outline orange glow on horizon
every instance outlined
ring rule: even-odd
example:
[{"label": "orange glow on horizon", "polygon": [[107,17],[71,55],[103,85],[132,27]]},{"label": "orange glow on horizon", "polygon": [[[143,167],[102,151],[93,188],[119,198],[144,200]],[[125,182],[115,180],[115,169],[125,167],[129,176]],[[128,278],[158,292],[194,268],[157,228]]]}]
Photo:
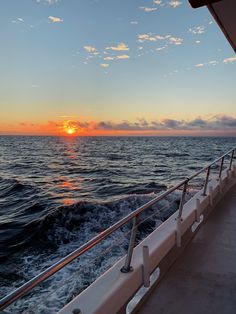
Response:
[{"label": "orange glow on horizon", "polygon": [[[77,120],[66,120],[52,120],[45,122],[30,121],[16,122],[10,124],[4,121],[0,125],[0,135],[23,135],[60,136],[67,137],[72,139],[78,136],[82,137],[83,136],[236,136],[235,128],[221,129],[218,130],[214,129],[167,129],[153,130],[147,129],[137,130],[117,128],[117,124],[115,122],[111,124],[111,128],[105,128],[98,121],[83,121],[83,119]],[[114,123],[116,128],[112,128]]]}]

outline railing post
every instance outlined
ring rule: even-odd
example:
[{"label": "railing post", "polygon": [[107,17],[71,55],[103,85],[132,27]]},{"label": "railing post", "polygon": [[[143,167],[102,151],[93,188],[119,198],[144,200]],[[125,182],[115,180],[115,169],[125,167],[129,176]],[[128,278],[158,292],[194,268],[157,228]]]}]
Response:
[{"label": "railing post", "polygon": [[182,213],[185,200],[186,193],[189,179],[186,179],[184,185],[180,202],[178,215],[177,220],[177,235],[176,233],[177,239],[177,246],[180,247],[181,245],[181,229],[182,217]]},{"label": "railing post", "polygon": [[145,288],[148,288],[150,285],[150,281],[149,264],[149,247],[147,246],[143,246],[143,283]]},{"label": "railing post", "polygon": [[228,170],[231,170],[232,168],[232,164],[234,156],[234,150],[233,148],[231,155],[230,162]]},{"label": "railing post", "polygon": [[133,219],[133,224],[130,239],[128,250],[124,266],[122,267],[120,271],[123,273],[127,273],[133,271],[133,269],[131,265],[130,266],[131,262],[132,256],[135,243],[136,236],[137,230],[137,224],[138,216],[135,216]]},{"label": "railing post", "polygon": [[185,181],[183,189],[181,198],[179,208],[178,218],[181,218],[182,216],[183,205],[184,205],[186,193],[187,191],[188,181],[190,180],[186,179],[186,181]]},{"label": "railing post", "polygon": [[224,160],[224,155],[221,160],[221,162],[219,174],[219,179],[221,179],[222,172],[223,168]]},{"label": "railing post", "polygon": [[206,196],[207,194],[206,193],[209,179],[210,171],[211,170],[211,166],[210,165],[207,169],[207,171],[204,185],[203,194],[201,195]]}]

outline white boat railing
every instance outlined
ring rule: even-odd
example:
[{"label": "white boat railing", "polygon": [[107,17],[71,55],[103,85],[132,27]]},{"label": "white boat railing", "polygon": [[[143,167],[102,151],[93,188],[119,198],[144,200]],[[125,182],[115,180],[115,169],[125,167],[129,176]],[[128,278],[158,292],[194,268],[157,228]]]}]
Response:
[{"label": "white boat railing", "polygon": [[126,273],[132,271],[131,261],[135,244],[138,217],[143,212],[173,192],[181,188],[182,189],[182,193],[178,210],[178,215],[176,220],[177,228],[177,245],[181,246],[181,233],[178,231],[180,227],[181,223],[183,206],[185,201],[186,193],[189,183],[192,180],[201,174],[206,172],[203,190],[203,196],[207,195],[207,188],[212,168],[220,161],[218,176],[218,180],[221,180],[222,172],[225,165],[226,157],[230,156],[229,163],[227,167],[228,172],[232,170],[233,162],[236,148],[235,147],[218,158],[191,176],[185,179],[173,187],[149,201],[126,216],[78,248],[36,276],[0,300],[0,310],[3,310],[38,285],[47,279],[80,256],[95,246],[108,236],[132,220],[133,220],[133,223],[128,250],[124,266],[121,268],[121,272]]}]

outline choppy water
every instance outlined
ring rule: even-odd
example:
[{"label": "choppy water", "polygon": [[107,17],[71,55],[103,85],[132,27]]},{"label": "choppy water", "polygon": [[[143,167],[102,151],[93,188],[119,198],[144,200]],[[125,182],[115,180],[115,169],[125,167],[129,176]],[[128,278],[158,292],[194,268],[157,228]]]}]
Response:
[{"label": "choppy water", "polygon": [[[198,170],[203,166],[235,146],[236,138],[179,138],[169,137],[165,138],[151,137],[87,137],[81,138],[9,136],[0,136],[0,297],[2,297],[71,251],[138,207],[151,199],[157,194]],[[35,289],[25,298],[19,301],[5,312],[10,313],[54,313],[117,260],[126,253],[128,243],[130,226],[125,226],[101,244],[55,275],[45,283]],[[180,194],[177,192],[169,198],[147,211],[146,216],[156,213],[151,219],[139,226],[138,240],[146,235],[176,210]],[[194,188],[200,187],[199,180]]]}]

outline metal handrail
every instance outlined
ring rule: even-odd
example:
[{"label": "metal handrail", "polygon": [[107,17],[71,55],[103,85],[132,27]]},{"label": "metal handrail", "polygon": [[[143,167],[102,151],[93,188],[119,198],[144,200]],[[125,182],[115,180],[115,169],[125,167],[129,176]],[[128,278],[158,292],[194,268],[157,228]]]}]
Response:
[{"label": "metal handrail", "polygon": [[[183,193],[180,204],[179,210],[182,214],[182,211],[186,189],[188,182],[196,177],[214,164],[221,160],[221,166],[220,177],[221,175],[224,159],[224,158],[231,153],[231,156],[229,170],[231,170],[234,154],[236,147],[235,147],[229,151],[198,171],[190,177],[182,181],[173,187],[164,192],[135,210],[111,226],[94,237],[74,251],[51,266],[18,288],[17,289],[0,300],[0,310],[4,309],[38,285],[80,256],[89,250],[111,234],[123,226],[131,220],[138,217],[143,211],[155,204],[159,201],[163,199],[170,194],[184,185]],[[131,258],[129,255],[129,266],[126,262],[126,267],[130,268],[130,262],[132,255],[131,251]],[[206,191],[208,180],[208,175],[207,180],[204,189]],[[131,242],[134,242],[133,238]]]}]

